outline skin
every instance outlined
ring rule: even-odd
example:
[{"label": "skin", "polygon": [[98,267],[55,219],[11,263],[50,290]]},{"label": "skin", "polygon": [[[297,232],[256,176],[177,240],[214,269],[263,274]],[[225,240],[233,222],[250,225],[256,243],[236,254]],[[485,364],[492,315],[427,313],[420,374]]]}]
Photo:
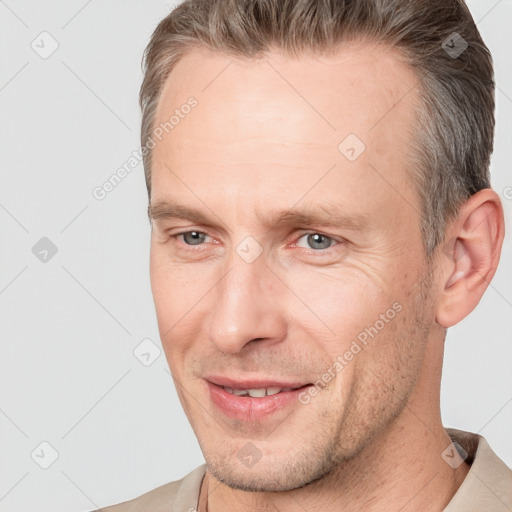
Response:
[{"label": "skin", "polygon": [[[420,232],[420,202],[411,181],[408,149],[419,96],[415,74],[392,49],[354,42],[330,56],[305,55],[294,59],[273,51],[260,60],[244,60],[196,49],[175,66],[162,92],[155,124],[163,122],[192,95],[199,103],[153,150],[151,189],[151,281],[161,339],[182,404],[209,466],[201,493],[201,509],[216,512],[225,510],[336,511],[410,510],[439,511],[449,502],[470,468],[465,462],[454,471],[440,456],[451,442],[441,423],[439,402],[443,347],[446,330],[474,309],[496,269],[503,236],[503,215],[498,196],[491,190],[480,191],[464,204],[457,219],[447,227],[446,242],[429,261],[425,255]],[[298,402],[257,422],[228,419],[212,404],[204,377],[211,374],[228,375],[234,379],[265,378],[315,383],[351,345],[359,333],[374,323],[397,303],[402,309],[306,405]],[[327,207],[345,217],[341,223],[330,225],[333,214],[308,226],[288,219],[278,223],[271,214],[280,210],[317,214]],[[367,149],[351,162],[337,148],[348,134],[356,134]],[[241,257],[236,247],[250,235],[263,251],[251,264]],[[203,220],[163,214],[169,204],[185,206],[202,214]],[[251,468],[243,464],[237,454],[249,441],[261,457]],[[205,233],[196,246],[191,231]],[[323,234],[315,243],[308,235]]]}]

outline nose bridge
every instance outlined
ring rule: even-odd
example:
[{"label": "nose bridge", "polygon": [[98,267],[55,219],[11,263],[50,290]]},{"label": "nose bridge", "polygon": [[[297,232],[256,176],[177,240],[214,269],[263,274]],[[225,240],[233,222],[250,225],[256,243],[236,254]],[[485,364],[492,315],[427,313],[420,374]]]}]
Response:
[{"label": "nose bridge", "polygon": [[283,335],[284,321],[275,303],[276,285],[270,281],[273,277],[271,272],[266,268],[265,261],[261,255],[252,261],[246,260],[234,251],[228,263],[228,270],[222,279],[218,282],[214,293],[215,297],[210,316],[208,337],[222,352],[235,353],[241,350],[246,344],[255,339],[277,339]]}]

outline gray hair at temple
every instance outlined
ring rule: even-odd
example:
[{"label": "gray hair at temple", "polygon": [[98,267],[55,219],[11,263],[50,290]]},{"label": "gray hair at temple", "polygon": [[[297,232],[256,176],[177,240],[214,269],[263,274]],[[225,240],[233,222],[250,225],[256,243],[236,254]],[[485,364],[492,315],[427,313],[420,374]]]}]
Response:
[{"label": "gray hair at temple", "polygon": [[[296,58],[306,52],[329,55],[345,42],[358,41],[389,45],[399,50],[405,60],[417,73],[419,102],[410,151],[411,161],[410,173],[419,197],[422,217],[421,228],[426,253],[429,257],[443,240],[446,226],[457,214],[461,204],[479,190],[490,187],[489,166],[494,134],[494,79],[492,58],[463,0],[185,0],[160,22],[153,34],[144,54],[144,78],[140,93],[142,116],[141,142],[144,147],[151,136],[160,96],[169,74],[179,60],[191,50],[203,48],[240,58],[259,59],[272,49]],[[151,152],[147,151],[144,158],[146,185],[151,199]],[[456,53],[449,50],[456,45]]]}]

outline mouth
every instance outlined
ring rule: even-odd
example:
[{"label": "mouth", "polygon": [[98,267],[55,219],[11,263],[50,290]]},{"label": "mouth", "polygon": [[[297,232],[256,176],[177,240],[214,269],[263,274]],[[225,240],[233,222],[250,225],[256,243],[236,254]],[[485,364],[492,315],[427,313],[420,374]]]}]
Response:
[{"label": "mouth", "polygon": [[260,421],[266,417],[284,410],[289,410],[300,405],[298,397],[301,392],[313,384],[300,382],[281,382],[267,379],[251,380],[235,380],[222,377],[209,377],[205,379],[209,389],[210,399],[215,409],[225,416],[230,418],[248,422]]}]

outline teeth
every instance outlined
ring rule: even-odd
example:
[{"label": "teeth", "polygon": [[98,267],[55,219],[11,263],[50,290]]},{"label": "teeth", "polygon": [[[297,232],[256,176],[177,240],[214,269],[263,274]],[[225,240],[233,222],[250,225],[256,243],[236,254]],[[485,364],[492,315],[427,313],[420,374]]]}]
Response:
[{"label": "teeth", "polygon": [[262,389],[253,389],[247,390],[250,397],[262,397],[266,396],[266,389],[264,388]]},{"label": "teeth", "polygon": [[271,396],[277,394],[282,391],[291,391],[293,388],[287,388],[273,387],[256,389],[240,390],[235,389],[228,387],[223,387],[226,391],[237,396],[247,396],[259,398],[267,396]]}]

